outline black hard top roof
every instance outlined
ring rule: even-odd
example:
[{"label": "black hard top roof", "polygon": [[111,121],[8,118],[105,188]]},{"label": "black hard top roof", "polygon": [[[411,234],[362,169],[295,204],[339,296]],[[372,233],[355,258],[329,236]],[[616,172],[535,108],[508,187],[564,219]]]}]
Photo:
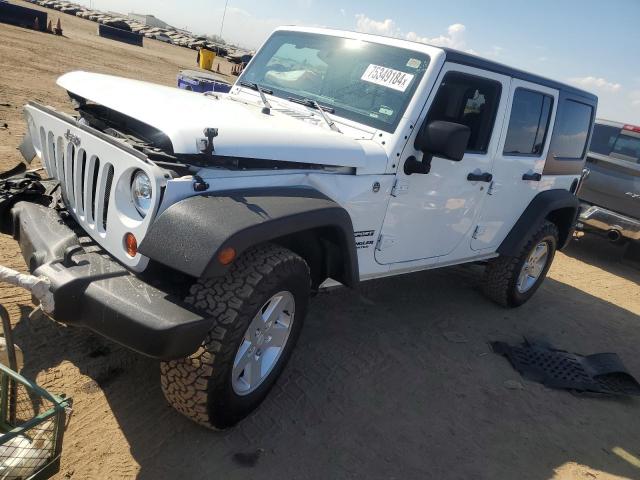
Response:
[{"label": "black hard top roof", "polygon": [[527,81],[575,95],[581,97],[593,103],[597,103],[597,96],[588,92],[569,85],[517,69],[509,66],[460,51],[444,47],[437,47],[445,51],[447,60],[452,62],[486,70]]}]

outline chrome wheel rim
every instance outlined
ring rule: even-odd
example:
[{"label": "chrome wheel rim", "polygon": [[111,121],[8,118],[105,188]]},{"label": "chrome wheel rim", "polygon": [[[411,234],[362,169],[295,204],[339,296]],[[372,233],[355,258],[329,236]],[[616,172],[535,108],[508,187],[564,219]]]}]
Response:
[{"label": "chrome wheel rim", "polygon": [[255,315],[246,331],[235,357],[232,372],[232,386],[235,393],[239,395],[247,395],[259,387],[268,376],[277,363],[287,343],[294,319],[295,313],[295,301],[293,295],[287,291],[281,291],[272,296]]},{"label": "chrome wheel rim", "polygon": [[517,290],[521,293],[525,293],[531,289],[536,283],[542,274],[549,258],[549,246],[547,242],[540,242],[531,252],[528,258],[524,263],[520,272],[516,286]]}]

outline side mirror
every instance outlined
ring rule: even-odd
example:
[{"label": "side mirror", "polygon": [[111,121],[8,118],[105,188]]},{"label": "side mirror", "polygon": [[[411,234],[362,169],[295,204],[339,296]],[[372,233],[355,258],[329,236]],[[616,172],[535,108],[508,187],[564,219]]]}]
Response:
[{"label": "side mirror", "polygon": [[433,156],[442,157],[454,161],[459,161],[463,158],[471,133],[470,128],[464,125],[456,123],[444,121],[433,121],[427,124],[426,121],[420,129],[417,134],[414,144],[415,149],[423,152],[424,156],[421,162],[412,156],[407,159],[404,165],[404,170],[405,174],[410,175],[414,173],[425,174],[429,174]]},{"label": "side mirror", "polygon": [[454,161],[461,161],[463,157],[470,138],[471,131],[468,126],[451,122],[437,120],[423,125],[417,135],[414,144],[415,149],[421,151],[426,155],[442,157]]}]

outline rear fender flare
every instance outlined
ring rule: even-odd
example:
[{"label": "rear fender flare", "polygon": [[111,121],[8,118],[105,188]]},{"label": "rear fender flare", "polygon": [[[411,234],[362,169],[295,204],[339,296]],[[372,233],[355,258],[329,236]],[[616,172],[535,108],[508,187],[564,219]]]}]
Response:
[{"label": "rear fender flare", "polygon": [[532,234],[538,230],[544,221],[549,220],[556,224],[560,233],[559,249],[564,248],[572,236],[579,209],[579,201],[576,196],[567,190],[559,189],[555,189],[542,192],[536,195],[496,251],[501,255],[512,256],[518,256]]}]

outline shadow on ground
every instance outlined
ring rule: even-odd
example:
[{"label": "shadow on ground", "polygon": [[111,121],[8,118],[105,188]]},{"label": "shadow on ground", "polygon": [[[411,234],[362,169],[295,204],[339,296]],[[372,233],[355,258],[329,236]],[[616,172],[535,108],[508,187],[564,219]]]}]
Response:
[{"label": "shadow on ground", "polygon": [[587,235],[578,240],[574,240],[562,251],[566,255],[607,271],[616,275],[640,284],[640,247],[633,248],[628,244],[618,244],[612,243],[601,237],[596,235]]},{"label": "shadow on ground", "polygon": [[[25,311],[16,329],[16,341],[27,351],[43,353],[29,356],[25,371],[30,378],[68,361],[94,380],[78,387],[84,393],[104,391],[109,405],[106,412],[91,411],[89,401],[77,406],[68,434],[67,455],[73,456],[72,448],[84,448],[89,456],[111,440],[107,431],[94,446],[72,444],[73,433],[90,426],[98,415],[114,415],[139,469],[138,479],[332,478],[535,479],[550,479],[557,468],[569,461],[628,478],[640,478],[640,469],[614,452],[620,449],[640,458],[640,399],[585,398],[522,380],[505,359],[489,352],[488,341],[519,342],[523,336],[544,336],[560,348],[585,354],[608,351],[619,353],[631,373],[640,378],[639,316],[549,278],[532,301],[518,310],[504,310],[486,301],[477,290],[481,278],[476,267],[457,267],[365,283],[361,295],[344,289],[323,293],[314,299],[302,336],[287,368],[263,405],[239,426],[224,432],[209,432],[181,417],[167,406],[160,392],[157,362],[144,359],[82,331],[27,320]],[[113,460],[97,456],[95,462]]]}]

